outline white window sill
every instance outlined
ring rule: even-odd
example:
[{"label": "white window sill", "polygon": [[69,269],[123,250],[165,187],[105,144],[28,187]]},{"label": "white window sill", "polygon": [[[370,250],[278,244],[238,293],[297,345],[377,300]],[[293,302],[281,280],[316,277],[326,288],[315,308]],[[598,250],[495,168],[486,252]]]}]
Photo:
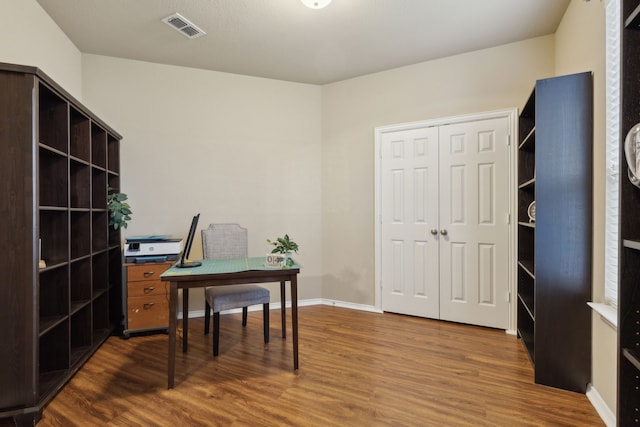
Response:
[{"label": "white window sill", "polygon": [[596,312],[601,316],[601,318],[615,330],[617,330],[618,317],[617,308],[610,305],[602,303],[588,302],[587,304]]}]

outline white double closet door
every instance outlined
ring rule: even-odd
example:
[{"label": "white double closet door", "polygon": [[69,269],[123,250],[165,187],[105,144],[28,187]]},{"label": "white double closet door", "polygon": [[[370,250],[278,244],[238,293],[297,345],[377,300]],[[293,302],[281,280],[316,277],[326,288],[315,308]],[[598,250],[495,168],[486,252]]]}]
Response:
[{"label": "white double closet door", "polygon": [[380,233],[379,273],[381,280],[381,306],[386,311],[505,329],[509,326],[509,233],[510,175],[509,118],[502,117],[490,119],[382,133],[379,138],[380,150],[379,185]]}]

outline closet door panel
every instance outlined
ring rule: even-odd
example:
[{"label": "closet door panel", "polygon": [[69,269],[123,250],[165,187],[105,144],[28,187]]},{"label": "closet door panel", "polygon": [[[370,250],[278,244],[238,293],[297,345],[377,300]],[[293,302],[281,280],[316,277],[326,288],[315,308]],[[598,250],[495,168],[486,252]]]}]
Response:
[{"label": "closet door panel", "polygon": [[438,153],[437,130],[433,128],[426,128],[395,132],[385,135],[382,140],[381,151],[383,167],[381,173],[382,203],[381,234],[383,310],[425,317],[438,317],[438,290],[439,259],[437,235],[430,232],[438,229]]},{"label": "closet door panel", "polygon": [[509,125],[507,117],[440,126],[439,130],[440,152],[440,269],[440,319],[506,329],[509,319],[509,268],[507,262],[499,262],[509,258]]}]

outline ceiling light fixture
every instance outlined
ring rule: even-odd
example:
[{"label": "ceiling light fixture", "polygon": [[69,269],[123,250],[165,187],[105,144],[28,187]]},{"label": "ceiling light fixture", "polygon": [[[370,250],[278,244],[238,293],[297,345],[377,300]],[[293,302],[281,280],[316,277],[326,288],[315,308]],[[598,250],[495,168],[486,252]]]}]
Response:
[{"label": "ceiling light fixture", "polygon": [[332,0],[301,0],[304,5],[312,9],[321,9],[325,7],[330,4]]}]

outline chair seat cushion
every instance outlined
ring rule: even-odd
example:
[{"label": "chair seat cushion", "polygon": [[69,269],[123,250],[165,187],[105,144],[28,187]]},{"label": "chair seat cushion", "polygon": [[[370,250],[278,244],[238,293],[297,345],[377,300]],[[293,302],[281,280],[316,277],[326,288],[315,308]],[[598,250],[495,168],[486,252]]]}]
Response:
[{"label": "chair seat cushion", "polygon": [[205,289],[205,297],[211,308],[214,313],[226,310],[239,308],[259,304],[265,304],[270,302],[270,293],[268,289],[255,285],[234,285],[230,286],[213,286]]}]

